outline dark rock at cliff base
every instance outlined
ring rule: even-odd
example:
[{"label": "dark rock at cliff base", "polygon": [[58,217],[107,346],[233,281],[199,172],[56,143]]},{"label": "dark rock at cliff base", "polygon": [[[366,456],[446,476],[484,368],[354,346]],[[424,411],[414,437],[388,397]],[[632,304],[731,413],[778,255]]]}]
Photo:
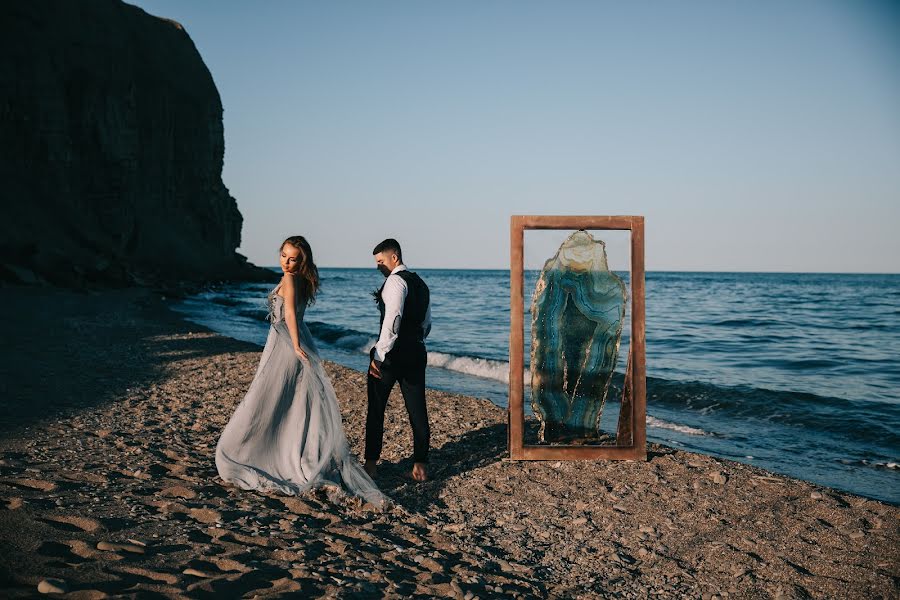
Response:
[{"label": "dark rock at cliff base", "polygon": [[117,0],[7,0],[0,7],[0,280],[68,286],[164,284],[176,281],[270,280],[278,276],[248,263],[235,249],[240,245],[242,217],[221,179],[224,150],[222,104],[211,75],[183,26]]}]

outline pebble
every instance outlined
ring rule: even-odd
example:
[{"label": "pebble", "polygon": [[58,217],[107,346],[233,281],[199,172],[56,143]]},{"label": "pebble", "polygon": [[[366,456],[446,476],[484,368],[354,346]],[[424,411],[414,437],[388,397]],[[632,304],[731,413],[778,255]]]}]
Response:
[{"label": "pebble", "polygon": [[15,485],[47,492],[55,490],[57,486],[55,483],[42,480],[32,479],[13,479],[8,481],[14,485]]},{"label": "pebble", "polygon": [[99,550],[116,552],[121,551],[137,554],[144,554],[146,550],[142,547],[134,544],[116,543],[104,541],[100,541],[96,546]]},{"label": "pebble", "polygon": [[183,486],[172,486],[161,491],[160,494],[167,497],[176,497],[186,499],[193,499],[197,496],[196,492]]},{"label": "pebble", "polygon": [[38,592],[44,594],[59,594],[68,592],[68,585],[63,579],[48,578],[40,581],[37,587]]},{"label": "pebble", "polygon": [[821,492],[815,491],[814,491],[810,493],[810,498],[814,500],[821,500],[825,497],[824,496]]},{"label": "pebble", "polygon": [[220,513],[214,510],[206,508],[190,508],[189,514],[191,518],[202,523],[209,524],[214,524],[221,519]]},{"label": "pebble", "polygon": [[714,483],[720,485],[724,485],[727,481],[726,475],[719,471],[717,471],[710,474],[710,478],[712,479]]}]

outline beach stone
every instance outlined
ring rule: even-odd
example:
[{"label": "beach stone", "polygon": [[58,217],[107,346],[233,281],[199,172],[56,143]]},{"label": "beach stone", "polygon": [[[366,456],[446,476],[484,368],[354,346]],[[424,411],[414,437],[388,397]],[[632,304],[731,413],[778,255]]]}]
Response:
[{"label": "beach stone", "polygon": [[17,479],[5,480],[9,483],[16,486],[39,490],[42,491],[47,492],[55,490],[57,486],[55,483],[37,479],[26,478],[24,479]]},{"label": "beach stone", "polygon": [[727,481],[727,476],[719,471],[717,471],[710,474],[710,477],[715,484],[720,485],[724,485]]},{"label": "beach stone", "polygon": [[211,560],[220,571],[227,572],[246,572],[252,570],[252,568],[238,561],[227,558],[216,558]]},{"label": "beach stone", "polygon": [[71,553],[77,556],[86,559],[94,557],[96,554],[95,550],[88,545],[88,543],[82,540],[70,540],[65,543],[69,545]]},{"label": "beach stone", "polygon": [[214,510],[206,508],[190,508],[189,513],[191,518],[202,523],[209,524],[213,524],[221,519],[221,514]]},{"label": "beach stone", "polygon": [[146,550],[142,547],[134,544],[116,543],[104,541],[100,541],[96,546],[98,550],[117,552],[122,551],[137,554],[144,554]]},{"label": "beach stone", "polygon": [[69,593],[64,597],[68,600],[102,600],[109,597],[109,594],[100,590],[92,589],[85,590],[77,590]]},{"label": "beach stone", "polygon": [[46,517],[46,520],[53,522],[72,526],[87,532],[92,532],[96,531],[102,527],[101,523],[97,520],[85,517],[66,515],[51,515]]},{"label": "beach stone", "polygon": [[130,574],[165,583],[173,586],[178,580],[177,576],[169,573],[165,573],[141,567],[137,567],[126,565],[122,565],[115,568],[117,571]]},{"label": "beach stone", "polygon": [[173,487],[166,488],[161,491],[161,495],[168,497],[176,497],[186,499],[192,499],[196,498],[197,494],[195,491],[183,486],[171,486]]},{"label": "beach stone", "polygon": [[48,578],[40,581],[37,587],[39,593],[46,594],[56,594],[67,593],[68,589],[68,586],[65,580],[53,578]]},{"label": "beach stone", "polygon": [[825,497],[824,496],[821,492],[815,491],[814,491],[810,493],[810,498],[814,500],[821,500]]},{"label": "beach stone", "polygon": [[421,561],[417,561],[420,565],[424,567],[433,573],[440,573],[444,571],[444,569],[437,561],[433,559],[428,557],[424,557]]}]

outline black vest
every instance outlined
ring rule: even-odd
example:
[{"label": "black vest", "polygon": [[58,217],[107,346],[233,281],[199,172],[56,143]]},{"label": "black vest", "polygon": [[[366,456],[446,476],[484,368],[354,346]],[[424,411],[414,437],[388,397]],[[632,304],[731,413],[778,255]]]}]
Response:
[{"label": "black vest", "polygon": [[[424,332],[422,326],[429,305],[430,297],[429,289],[422,279],[416,273],[406,270],[394,273],[402,278],[407,285],[407,293],[398,330],[398,337],[391,351],[411,349],[421,346],[424,341]],[[380,314],[379,329],[383,326],[385,315],[385,304],[382,297],[384,284],[378,292],[377,301]]]}]

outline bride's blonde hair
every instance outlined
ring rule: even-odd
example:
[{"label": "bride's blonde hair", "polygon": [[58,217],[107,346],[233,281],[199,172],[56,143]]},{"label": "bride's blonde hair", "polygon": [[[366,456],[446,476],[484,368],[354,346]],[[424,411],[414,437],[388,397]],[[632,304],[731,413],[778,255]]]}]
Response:
[{"label": "bride's blonde hair", "polygon": [[313,254],[310,246],[306,239],[302,236],[292,236],[285,239],[279,248],[279,252],[286,245],[290,245],[296,248],[300,251],[300,265],[298,271],[299,276],[298,281],[302,297],[309,306],[313,304],[320,285],[318,270],[313,260]]}]

